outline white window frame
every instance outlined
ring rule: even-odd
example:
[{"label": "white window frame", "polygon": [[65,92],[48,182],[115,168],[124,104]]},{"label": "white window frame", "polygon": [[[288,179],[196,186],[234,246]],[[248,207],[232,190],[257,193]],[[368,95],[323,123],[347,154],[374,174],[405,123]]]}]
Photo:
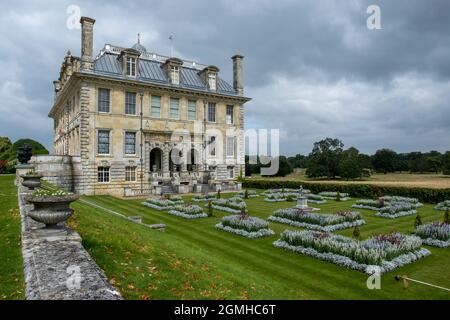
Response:
[{"label": "white window frame", "polygon": [[[208,122],[215,123],[217,118],[217,108],[216,103],[210,102],[208,103],[207,118]],[[213,112],[210,111],[214,110],[213,111]],[[213,114],[213,118],[212,116]],[[212,119],[214,120],[211,120]]]},{"label": "white window frame", "polygon": [[97,169],[97,182],[100,183],[109,183],[110,181],[110,167],[106,166],[98,166]]},{"label": "white window frame", "polygon": [[[169,103],[169,118],[172,119],[180,119],[180,99],[178,98],[170,98]],[[174,109],[172,109],[172,101],[178,101],[177,106],[176,113],[177,111],[176,117],[172,115],[172,110],[176,110]]]},{"label": "white window frame", "polygon": [[[195,121],[197,117],[197,101],[193,100],[188,100],[188,109],[187,111],[188,115],[187,116],[188,120],[193,121]],[[191,113],[193,113],[193,114],[193,117],[191,117]],[[193,106],[193,112],[192,111],[191,109]]]},{"label": "white window frame", "polygon": [[209,72],[211,73],[208,73],[208,86],[209,90],[217,91],[217,74],[213,72]]},{"label": "white window frame", "polygon": [[217,137],[215,136],[209,136],[208,139],[208,152],[209,156],[214,157],[218,156],[217,155],[217,149],[216,151],[217,143]]},{"label": "white window frame", "polygon": [[[136,115],[137,113],[137,93],[132,91],[125,91],[125,103],[124,114],[127,115]],[[129,103],[127,98],[129,95],[134,96],[134,113],[128,113],[127,106]]]},{"label": "white window frame", "polygon": [[227,173],[228,179],[234,179],[234,167],[232,166],[228,166],[227,169]]},{"label": "white window frame", "polygon": [[[234,123],[234,106],[232,105],[226,105],[226,123],[229,125],[233,125]],[[228,112],[231,111],[230,113]]]},{"label": "white window frame", "polygon": [[136,77],[136,71],[137,59],[134,57],[127,57],[126,60],[126,72],[127,76],[134,77]]},{"label": "white window frame", "polygon": [[[98,88],[98,92],[97,107],[97,111],[100,113],[110,113],[111,109],[111,90],[107,88]],[[100,110],[101,102],[107,103],[107,107],[108,111]],[[107,99],[101,99],[101,92],[104,92],[105,90],[108,94],[107,95]]]},{"label": "white window frame", "polygon": [[171,65],[170,68],[170,76],[171,84],[179,85],[180,83],[180,70],[178,66]]},{"label": "white window frame", "polygon": [[[162,97],[160,96],[153,96],[153,94],[151,98],[150,115],[151,117],[160,118],[161,118],[161,105]],[[153,111],[154,109],[158,109],[158,115],[154,114]],[[156,105],[155,101],[158,101],[158,105]]]},{"label": "white window frame", "polygon": [[[137,136],[136,131],[125,131],[124,134],[124,155],[127,156],[132,156],[136,155],[137,140]],[[127,153],[127,134],[130,134],[128,133],[134,134],[134,153]]]},{"label": "white window frame", "polygon": [[[236,138],[235,136],[227,136],[226,139],[226,156],[229,157],[233,157],[235,156],[235,152]],[[230,146],[230,138],[231,140],[231,149]],[[232,152],[230,155],[230,151]]]},{"label": "white window frame", "polygon": [[[97,155],[111,155],[111,130],[107,129],[98,129],[97,132],[96,142],[97,146]],[[108,132],[108,152],[106,153],[101,153],[100,150],[100,140],[99,142],[100,136],[100,132]]]},{"label": "white window frame", "polygon": [[135,182],[137,181],[136,166],[126,166],[125,169],[125,181],[128,182]]}]

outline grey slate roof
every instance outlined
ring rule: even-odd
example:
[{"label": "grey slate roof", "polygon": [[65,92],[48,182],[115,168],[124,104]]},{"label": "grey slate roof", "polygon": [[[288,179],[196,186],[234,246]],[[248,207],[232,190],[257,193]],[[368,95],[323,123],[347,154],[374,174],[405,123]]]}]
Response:
[{"label": "grey slate roof", "polygon": [[[144,82],[170,85],[166,75],[162,68],[161,69],[162,63],[161,62],[144,59],[139,59],[139,67],[140,73],[137,79]],[[120,78],[124,78],[121,65],[116,54],[104,53],[97,58],[94,62],[94,73],[101,75],[105,75]],[[176,86],[177,87],[206,91],[209,92],[209,91],[206,85],[198,74],[199,70],[186,67],[180,67],[180,85]],[[231,85],[219,77],[217,78],[217,90],[214,92],[230,95],[238,95]]]}]

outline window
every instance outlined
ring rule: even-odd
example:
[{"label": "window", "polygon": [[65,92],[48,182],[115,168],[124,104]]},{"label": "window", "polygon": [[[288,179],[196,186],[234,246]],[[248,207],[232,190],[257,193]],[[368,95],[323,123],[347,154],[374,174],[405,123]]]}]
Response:
[{"label": "window", "polygon": [[161,97],[159,96],[152,96],[151,103],[151,116],[154,117],[160,117],[161,115]]},{"label": "window", "polygon": [[189,100],[188,103],[188,120],[196,120],[196,101]]},{"label": "window", "polygon": [[170,75],[171,83],[174,84],[178,85],[180,81],[179,80],[179,67],[177,66],[170,66]]},{"label": "window", "polygon": [[126,92],[125,97],[125,114],[134,115],[136,114],[136,93],[132,92]]},{"label": "window", "polygon": [[110,152],[110,131],[108,130],[99,130],[98,133],[98,154],[109,154]]},{"label": "window", "polygon": [[226,108],[226,123],[229,124],[233,124],[234,122],[234,106],[230,105],[227,105]]},{"label": "window", "polygon": [[110,168],[108,167],[98,167],[98,182],[109,182],[110,180]]},{"label": "window", "polygon": [[216,73],[209,73],[208,76],[208,85],[210,90],[216,90],[216,85],[217,81],[215,80],[217,80]]},{"label": "window", "polygon": [[132,154],[132,155],[136,154],[136,132],[125,132],[125,154],[129,155]]},{"label": "window", "polygon": [[136,58],[132,57],[127,57],[126,62],[126,72],[127,76],[136,76]]},{"label": "window", "polygon": [[100,88],[98,90],[98,111],[101,112],[110,112],[110,89]]},{"label": "window", "polygon": [[179,99],[174,98],[170,98],[170,118],[177,119],[179,119]]},{"label": "window", "polygon": [[234,177],[234,167],[230,166],[228,168],[227,166],[228,177],[229,179],[233,179]]},{"label": "window", "polygon": [[215,122],[216,120],[216,105],[217,104],[209,102],[211,103],[208,103],[208,121],[211,122]]},{"label": "window", "polygon": [[214,136],[210,136],[209,139],[209,155],[211,156],[215,156],[216,154],[216,147],[215,143],[216,141],[216,137]]},{"label": "window", "polygon": [[133,182],[136,181],[136,167],[132,166],[126,166],[125,169],[125,180],[129,182]]},{"label": "window", "polygon": [[226,155],[230,157],[232,157],[234,156],[235,142],[235,137],[233,136],[229,137],[227,137],[226,151]]}]

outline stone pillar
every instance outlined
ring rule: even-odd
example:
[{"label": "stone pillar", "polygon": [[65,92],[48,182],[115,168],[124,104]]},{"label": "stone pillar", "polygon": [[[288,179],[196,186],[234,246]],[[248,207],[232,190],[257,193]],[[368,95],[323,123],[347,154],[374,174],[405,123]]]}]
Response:
[{"label": "stone pillar", "polygon": [[95,20],[91,18],[87,17],[81,17],[80,21],[81,25],[82,32],[81,45],[81,71],[93,71],[93,27]]},{"label": "stone pillar", "polygon": [[163,149],[162,162],[162,174],[164,178],[170,177],[169,158],[169,153],[170,148],[165,148]]},{"label": "stone pillar", "polygon": [[233,62],[233,87],[237,92],[238,94],[242,96],[243,94],[243,58],[245,58],[241,55],[237,54],[231,58]]}]

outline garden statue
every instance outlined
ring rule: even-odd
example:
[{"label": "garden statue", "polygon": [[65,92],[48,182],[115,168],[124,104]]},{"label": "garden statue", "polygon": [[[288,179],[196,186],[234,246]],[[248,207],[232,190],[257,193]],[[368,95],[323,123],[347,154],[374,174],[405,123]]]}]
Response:
[{"label": "garden statue", "polygon": [[21,165],[22,164],[27,164],[30,159],[31,159],[32,155],[32,148],[28,144],[24,144],[24,145],[18,148],[17,157]]}]

